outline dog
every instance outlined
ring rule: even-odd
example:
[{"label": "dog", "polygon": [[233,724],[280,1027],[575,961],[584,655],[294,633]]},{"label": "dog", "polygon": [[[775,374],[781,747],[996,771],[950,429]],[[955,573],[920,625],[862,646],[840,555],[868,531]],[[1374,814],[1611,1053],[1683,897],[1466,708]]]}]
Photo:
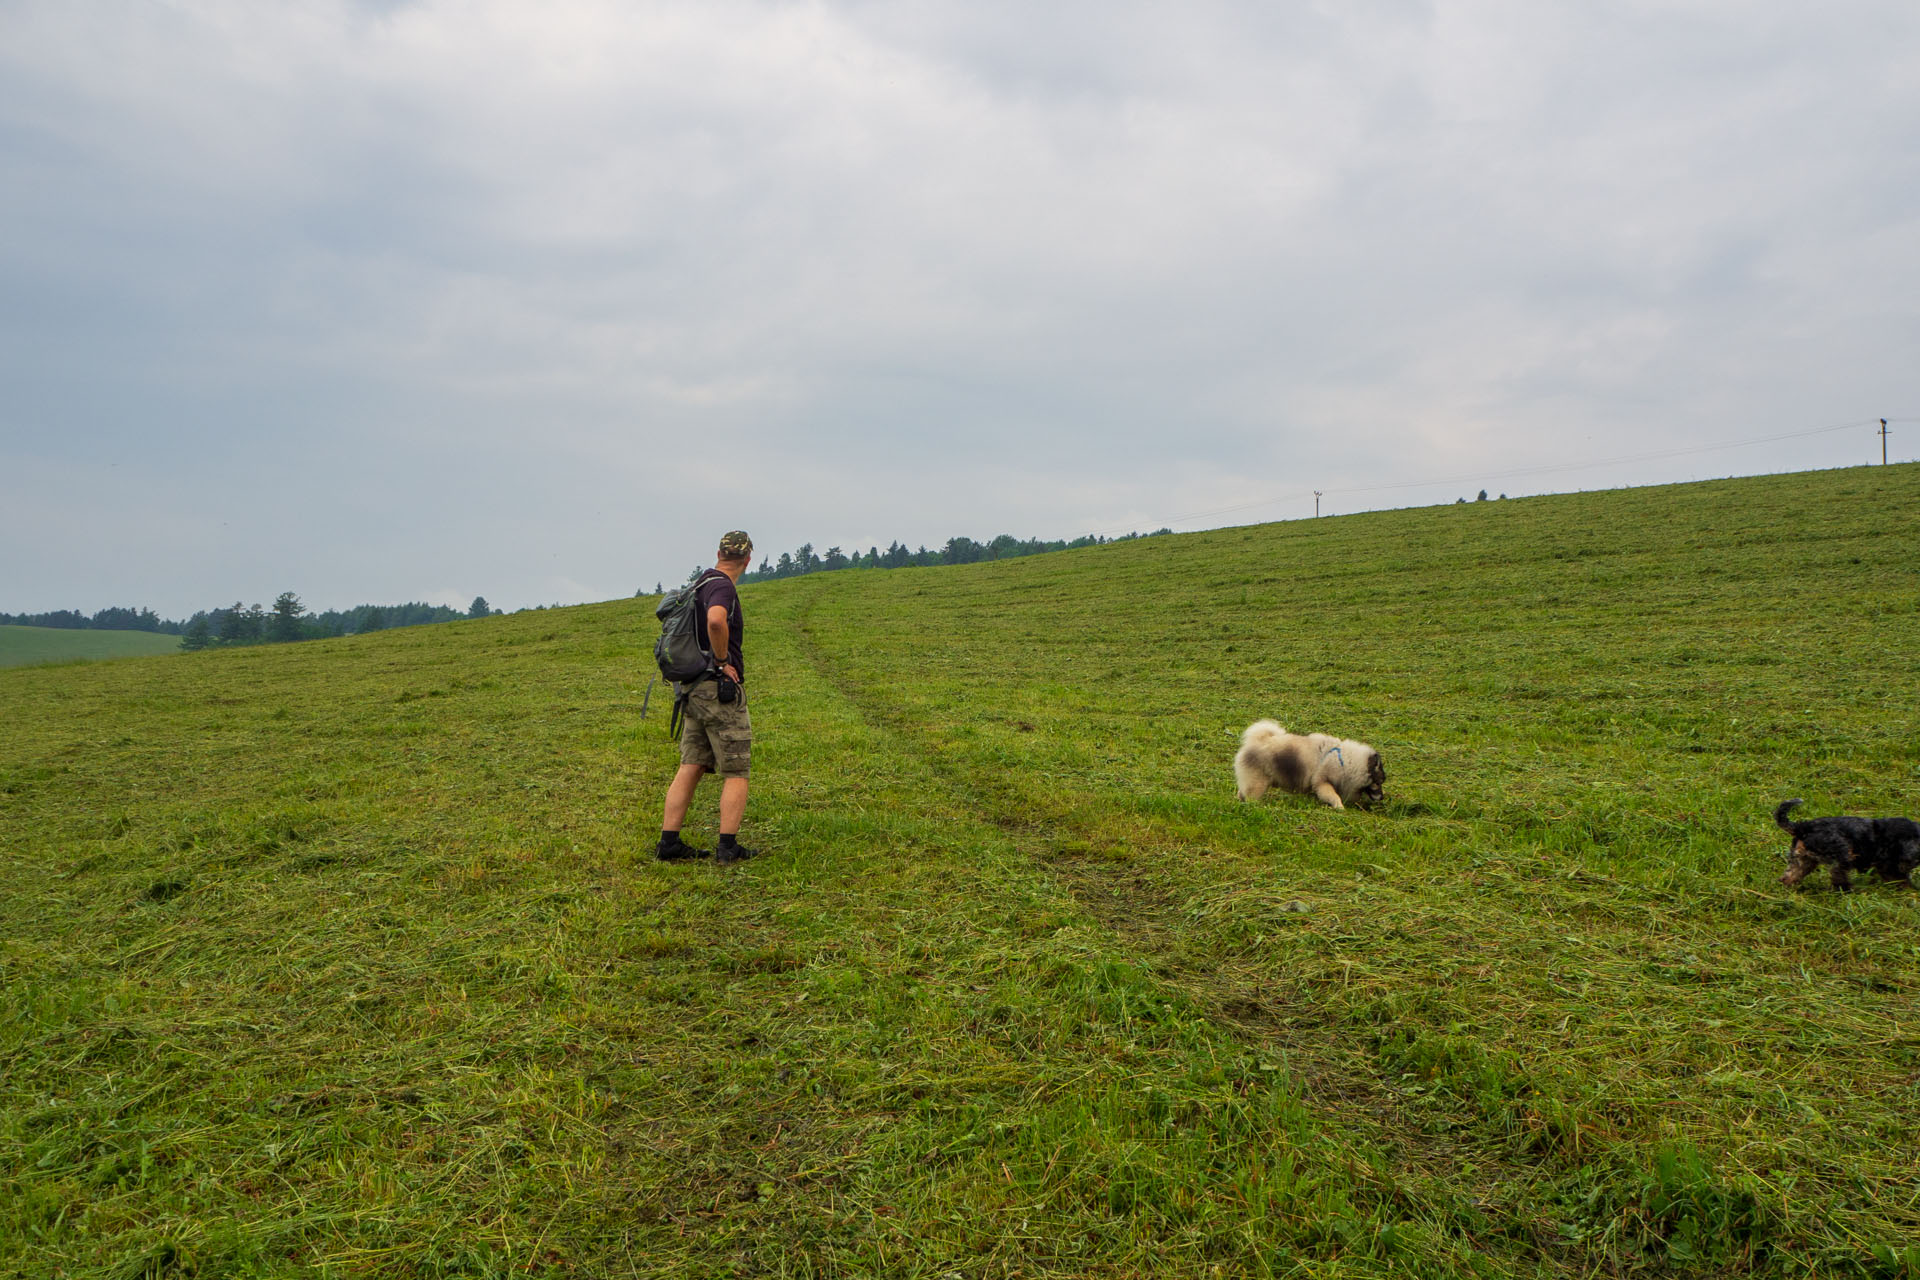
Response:
[{"label": "dog", "polygon": [[1833,889],[1843,892],[1851,891],[1851,871],[1871,871],[1884,879],[1912,883],[1911,874],[1920,863],[1920,825],[1904,817],[1871,819],[1844,815],[1790,822],[1789,812],[1804,801],[1795,798],[1778,805],[1774,817],[1776,824],[1794,838],[1788,854],[1788,867],[1780,882],[1793,887],[1821,864],[1827,867]]},{"label": "dog", "polygon": [[1295,794],[1312,795],[1337,810],[1358,799],[1375,804],[1383,799],[1386,774],[1379,752],[1365,743],[1318,733],[1303,735],[1289,733],[1271,719],[1256,721],[1245,730],[1233,765],[1241,800],[1258,801],[1271,787]]}]

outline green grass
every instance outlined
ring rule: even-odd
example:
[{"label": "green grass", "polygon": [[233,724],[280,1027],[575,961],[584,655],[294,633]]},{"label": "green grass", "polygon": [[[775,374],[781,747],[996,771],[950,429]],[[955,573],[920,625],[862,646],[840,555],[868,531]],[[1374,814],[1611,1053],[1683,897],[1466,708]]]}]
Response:
[{"label": "green grass", "polygon": [[[1805,795],[1811,812],[1916,812],[1917,466],[1389,512],[1167,538],[966,568],[828,574],[745,590],[758,750],[747,837],[768,856],[732,870],[651,862],[660,793],[675,764],[660,705],[639,725],[652,618],[634,601],[312,643],[0,676],[0,1275],[1379,1276],[1694,1274],[1920,1275],[1920,934],[1914,893],[1867,879],[1854,895],[1784,890],[1773,804]],[[1387,760],[1388,805],[1339,814],[1297,797],[1238,805],[1229,767],[1237,730],[1255,716],[1367,738]]]},{"label": "green grass", "polygon": [[169,653],[179,651],[179,636],[133,631],[84,630],[0,625],[0,667],[78,662]]}]

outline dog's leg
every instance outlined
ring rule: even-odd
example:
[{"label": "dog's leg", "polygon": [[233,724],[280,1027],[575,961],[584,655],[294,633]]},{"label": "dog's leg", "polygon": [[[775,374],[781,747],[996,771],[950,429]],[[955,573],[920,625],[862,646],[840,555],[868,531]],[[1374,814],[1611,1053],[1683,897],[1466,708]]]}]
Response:
[{"label": "dog's leg", "polygon": [[1797,839],[1789,853],[1787,872],[1781,877],[1781,884],[1791,887],[1797,884],[1820,864]]},{"label": "dog's leg", "polygon": [[1234,759],[1234,772],[1239,798],[1244,802],[1258,802],[1273,784],[1268,769],[1262,767],[1256,753],[1244,746]]},{"label": "dog's leg", "polygon": [[1897,854],[1883,873],[1885,877],[1909,888],[1914,888],[1912,877],[1914,870],[1920,866],[1920,845],[1912,841],[1902,841]]},{"label": "dog's leg", "polygon": [[1328,782],[1323,780],[1314,787],[1314,794],[1324,803],[1335,809],[1345,809],[1344,805],[1337,790]]}]

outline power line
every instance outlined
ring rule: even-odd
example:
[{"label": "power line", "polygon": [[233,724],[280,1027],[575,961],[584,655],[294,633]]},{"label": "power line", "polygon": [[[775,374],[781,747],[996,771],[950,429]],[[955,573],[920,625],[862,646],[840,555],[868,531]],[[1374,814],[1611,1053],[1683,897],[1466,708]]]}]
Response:
[{"label": "power line", "polygon": [[[1366,486],[1314,491],[1312,496],[1372,493],[1499,479],[1570,472],[1604,466],[1661,459],[1833,433],[1885,422],[1917,422],[1920,418],[1861,419],[1838,424],[1759,437],[1571,463],[1549,464],[1540,466]],[[1166,518],[1158,522],[1167,526],[1260,508],[1284,502],[1306,499],[1303,491]],[[1130,530],[1097,531],[1096,536],[1113,536]]]}]

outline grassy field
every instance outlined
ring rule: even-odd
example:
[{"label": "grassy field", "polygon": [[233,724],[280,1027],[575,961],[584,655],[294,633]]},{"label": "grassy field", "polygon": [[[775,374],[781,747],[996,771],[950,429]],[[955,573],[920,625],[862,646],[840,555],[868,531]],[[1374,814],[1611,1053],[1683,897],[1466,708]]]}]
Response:
[{"label": "grassy field", "polygon": [[[650,602],[630,601],[291,645],[0,676],[0,1273],[27,1276],[1264,1276],[1920,1275],[1920,898],[1900,886],[1785,891],[1774,803],[1805,795],[1808,812],[1920,812],[1914,693],[1920,634],[1920,466],[1902,466],[1381,513],[1157,539],[966,568],[826,574],[743,591],[758,743],[747,839],[767,855],[734,869],[652,862],[660,793],[675,764],[659,696],[643,725]],[[1388,764],[1388,804],[1340,814],[1295,797],[1237,804],[1229,765],[1238,730],[1258,715],[1368,739]],[[711,842],[711,790],[689,835]]]},{"label": "grassy field", "polygon": [[145,632],[69,629],[0,625],[0,667],[85,661],[172,653],[179,650],[179,636]]}]

